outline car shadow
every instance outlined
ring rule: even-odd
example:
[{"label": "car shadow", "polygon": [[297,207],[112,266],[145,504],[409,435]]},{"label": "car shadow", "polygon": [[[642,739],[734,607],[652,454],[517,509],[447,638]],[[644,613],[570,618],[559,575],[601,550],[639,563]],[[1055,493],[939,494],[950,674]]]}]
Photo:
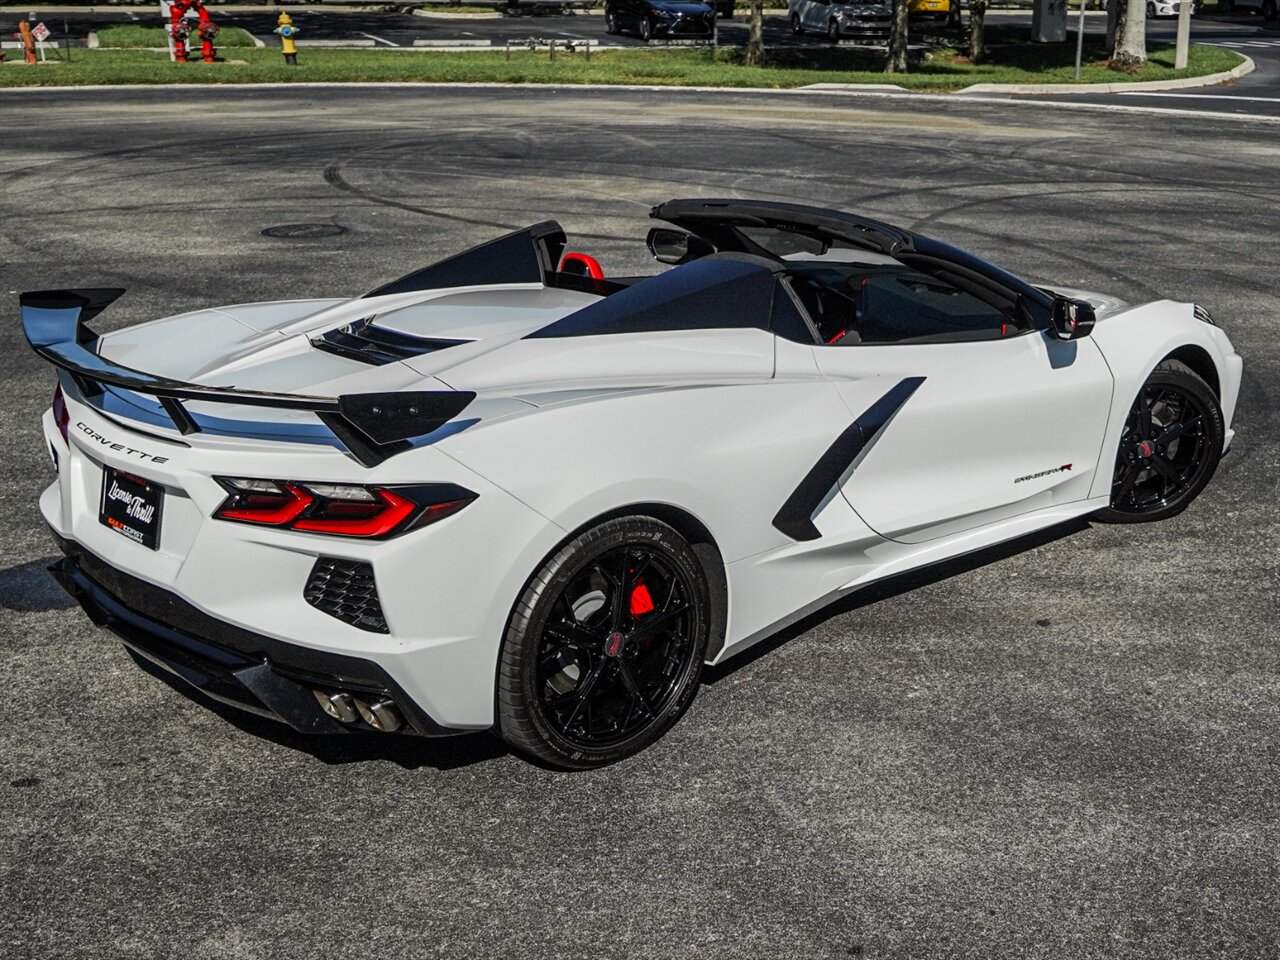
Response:
[{"label": "car shadow", "polygon": [[831,619],[900,595],[953,577],[1084,531],[1092,525],[1085,519],[1077,519],[959,557],[909,571],[877,581],[821,608],[722,664],[704,669],[702,683],[712,686],[806,632]]},{"label": "car shadow", "polygon": [[[511,750],[489,732],[466,733],[453,737],[434,738],[365,732],[342,735],[304,735],[281,723],[233,708],[211,698],[167,672],[143,661],[139,665],[184,697],[193,700],[246,734],[307,754],[329,765],[389,762],[406,769],[430,768],[443,771],[462,768],[511,754]],[[721,665],[704,669],[702,681],[710,687],[827,620],[950,578],[1084,531],[1091,525],[1082,518],[934,565],[890,577],[872,584],[809,615]]]}]

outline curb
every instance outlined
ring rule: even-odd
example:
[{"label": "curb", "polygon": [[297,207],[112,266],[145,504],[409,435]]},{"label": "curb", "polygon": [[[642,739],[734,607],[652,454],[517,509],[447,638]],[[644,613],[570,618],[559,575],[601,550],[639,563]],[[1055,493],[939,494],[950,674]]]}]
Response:
[{"label": "curb", "polygon": [[1077,84],[1012,84],[980,83],[961,88],[953,93],[961,95],[968,94],[999,93],[1016,95],[1043,94],[1104,94],[1182,89],[1193,87],[1210,86],[1241,78],[1253,72],[1257,68],[1255,63],[1248,55],[1238,54],[1244,57],[1244,62],[1228,71],[1195,77],[1190,77],[1159,81]]},{"label": "curb", "polygon": [[486,20],[501,19],[505,16],[501,12],[467,13],[459,13],[439,12],[432,10],[426,10],[422,8],[415,8],[412,12],[414,16],[443,20]]},{"label": "curb", "polygon": [[[499,83],[465,83],[402,81],[303,81],[254,83],[94,84],[0,86],[0,96],[13,92],[186,88],[195,87],[337,88],[350,87],[380,88],[533,89],[662,92],[679,91],[709,93],[793,95],[880,96],[906,97],[922,100],[1002,103],[1015,102],[1045,106],[1101,106],[1088,104],[1072,104],[1059,101],[1011,101],[1000,98],[984,98],[980,94],[1064,93],[1083,94],[1138,92],[1212,85],[1248,75],[1256,68],[1254,61],[1245,55],[1243,63],[1229,71],[1199,77],[1174,80],[1111,84],[1060,84],[1028,85],[975,84],[954,92],[938,93],[915,92],[893,84],[815,84],[791,88],[616,84]],[[1252,116],[1204,111],[1115,106],[1128,112],[1158,112],[1202,117],[1208,119],[1253,120],[1280,122],[1280,117]],[[431,47],[394,49],[423,52]],[[322,46],[324,41],[311,41],[311,46]],[[362,42],[373,47],[373,40]],[[979,94],[959,98],[960,94]]]}]

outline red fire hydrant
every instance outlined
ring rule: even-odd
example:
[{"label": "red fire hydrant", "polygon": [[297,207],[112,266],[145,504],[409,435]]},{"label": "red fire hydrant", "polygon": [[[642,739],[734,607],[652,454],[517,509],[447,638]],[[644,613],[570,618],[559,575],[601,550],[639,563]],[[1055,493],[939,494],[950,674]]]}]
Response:
[{"label": "red fire hydrant", "polygon": [[175,60],[184,63],[188,61],[187,42],[191,32],[185,16],[189,10],[194,10],[198,16],[197,34],[201,41],[201,60],[206,63],[215,63],[216,50],[213,41],[220,29],[213,21],[202,0],[173,0],[169,7],[171,24],[170,28]]}]

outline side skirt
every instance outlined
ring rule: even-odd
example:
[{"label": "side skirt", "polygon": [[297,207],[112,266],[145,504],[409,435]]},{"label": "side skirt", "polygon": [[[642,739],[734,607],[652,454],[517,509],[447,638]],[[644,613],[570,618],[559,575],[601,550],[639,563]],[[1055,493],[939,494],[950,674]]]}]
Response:
[{"label": "side skirt", "polygon": [[[1036,532],[1092,513],[1107,506],[1109,496],[1062,505],[1058,505],[919,545],[907,545],[890,560],[868,568],[849,583],[808,602],[766,626],[734,640],[732,604],[730,608],[729,638],[723,650],[709,664],[719,664],[805,618],[839,599],[880,580],[940,563]],[[729,566],[731,598],[736,589],[733,567],[758,560],[750,558]]]}]

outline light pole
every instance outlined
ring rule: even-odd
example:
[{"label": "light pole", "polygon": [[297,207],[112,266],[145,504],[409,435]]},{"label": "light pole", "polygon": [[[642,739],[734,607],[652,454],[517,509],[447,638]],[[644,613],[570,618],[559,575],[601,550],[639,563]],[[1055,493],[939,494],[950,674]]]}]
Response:
[{"label": "light pole", "polygon": [[1085,9],[1087,4],[1087,0],[1079,0],[1079,12],[1077,38],[1077,45],[1075,63],[1075,78],[1078,82],[1081,76],[1082,57],[1083,41],[1085,29]]}]

